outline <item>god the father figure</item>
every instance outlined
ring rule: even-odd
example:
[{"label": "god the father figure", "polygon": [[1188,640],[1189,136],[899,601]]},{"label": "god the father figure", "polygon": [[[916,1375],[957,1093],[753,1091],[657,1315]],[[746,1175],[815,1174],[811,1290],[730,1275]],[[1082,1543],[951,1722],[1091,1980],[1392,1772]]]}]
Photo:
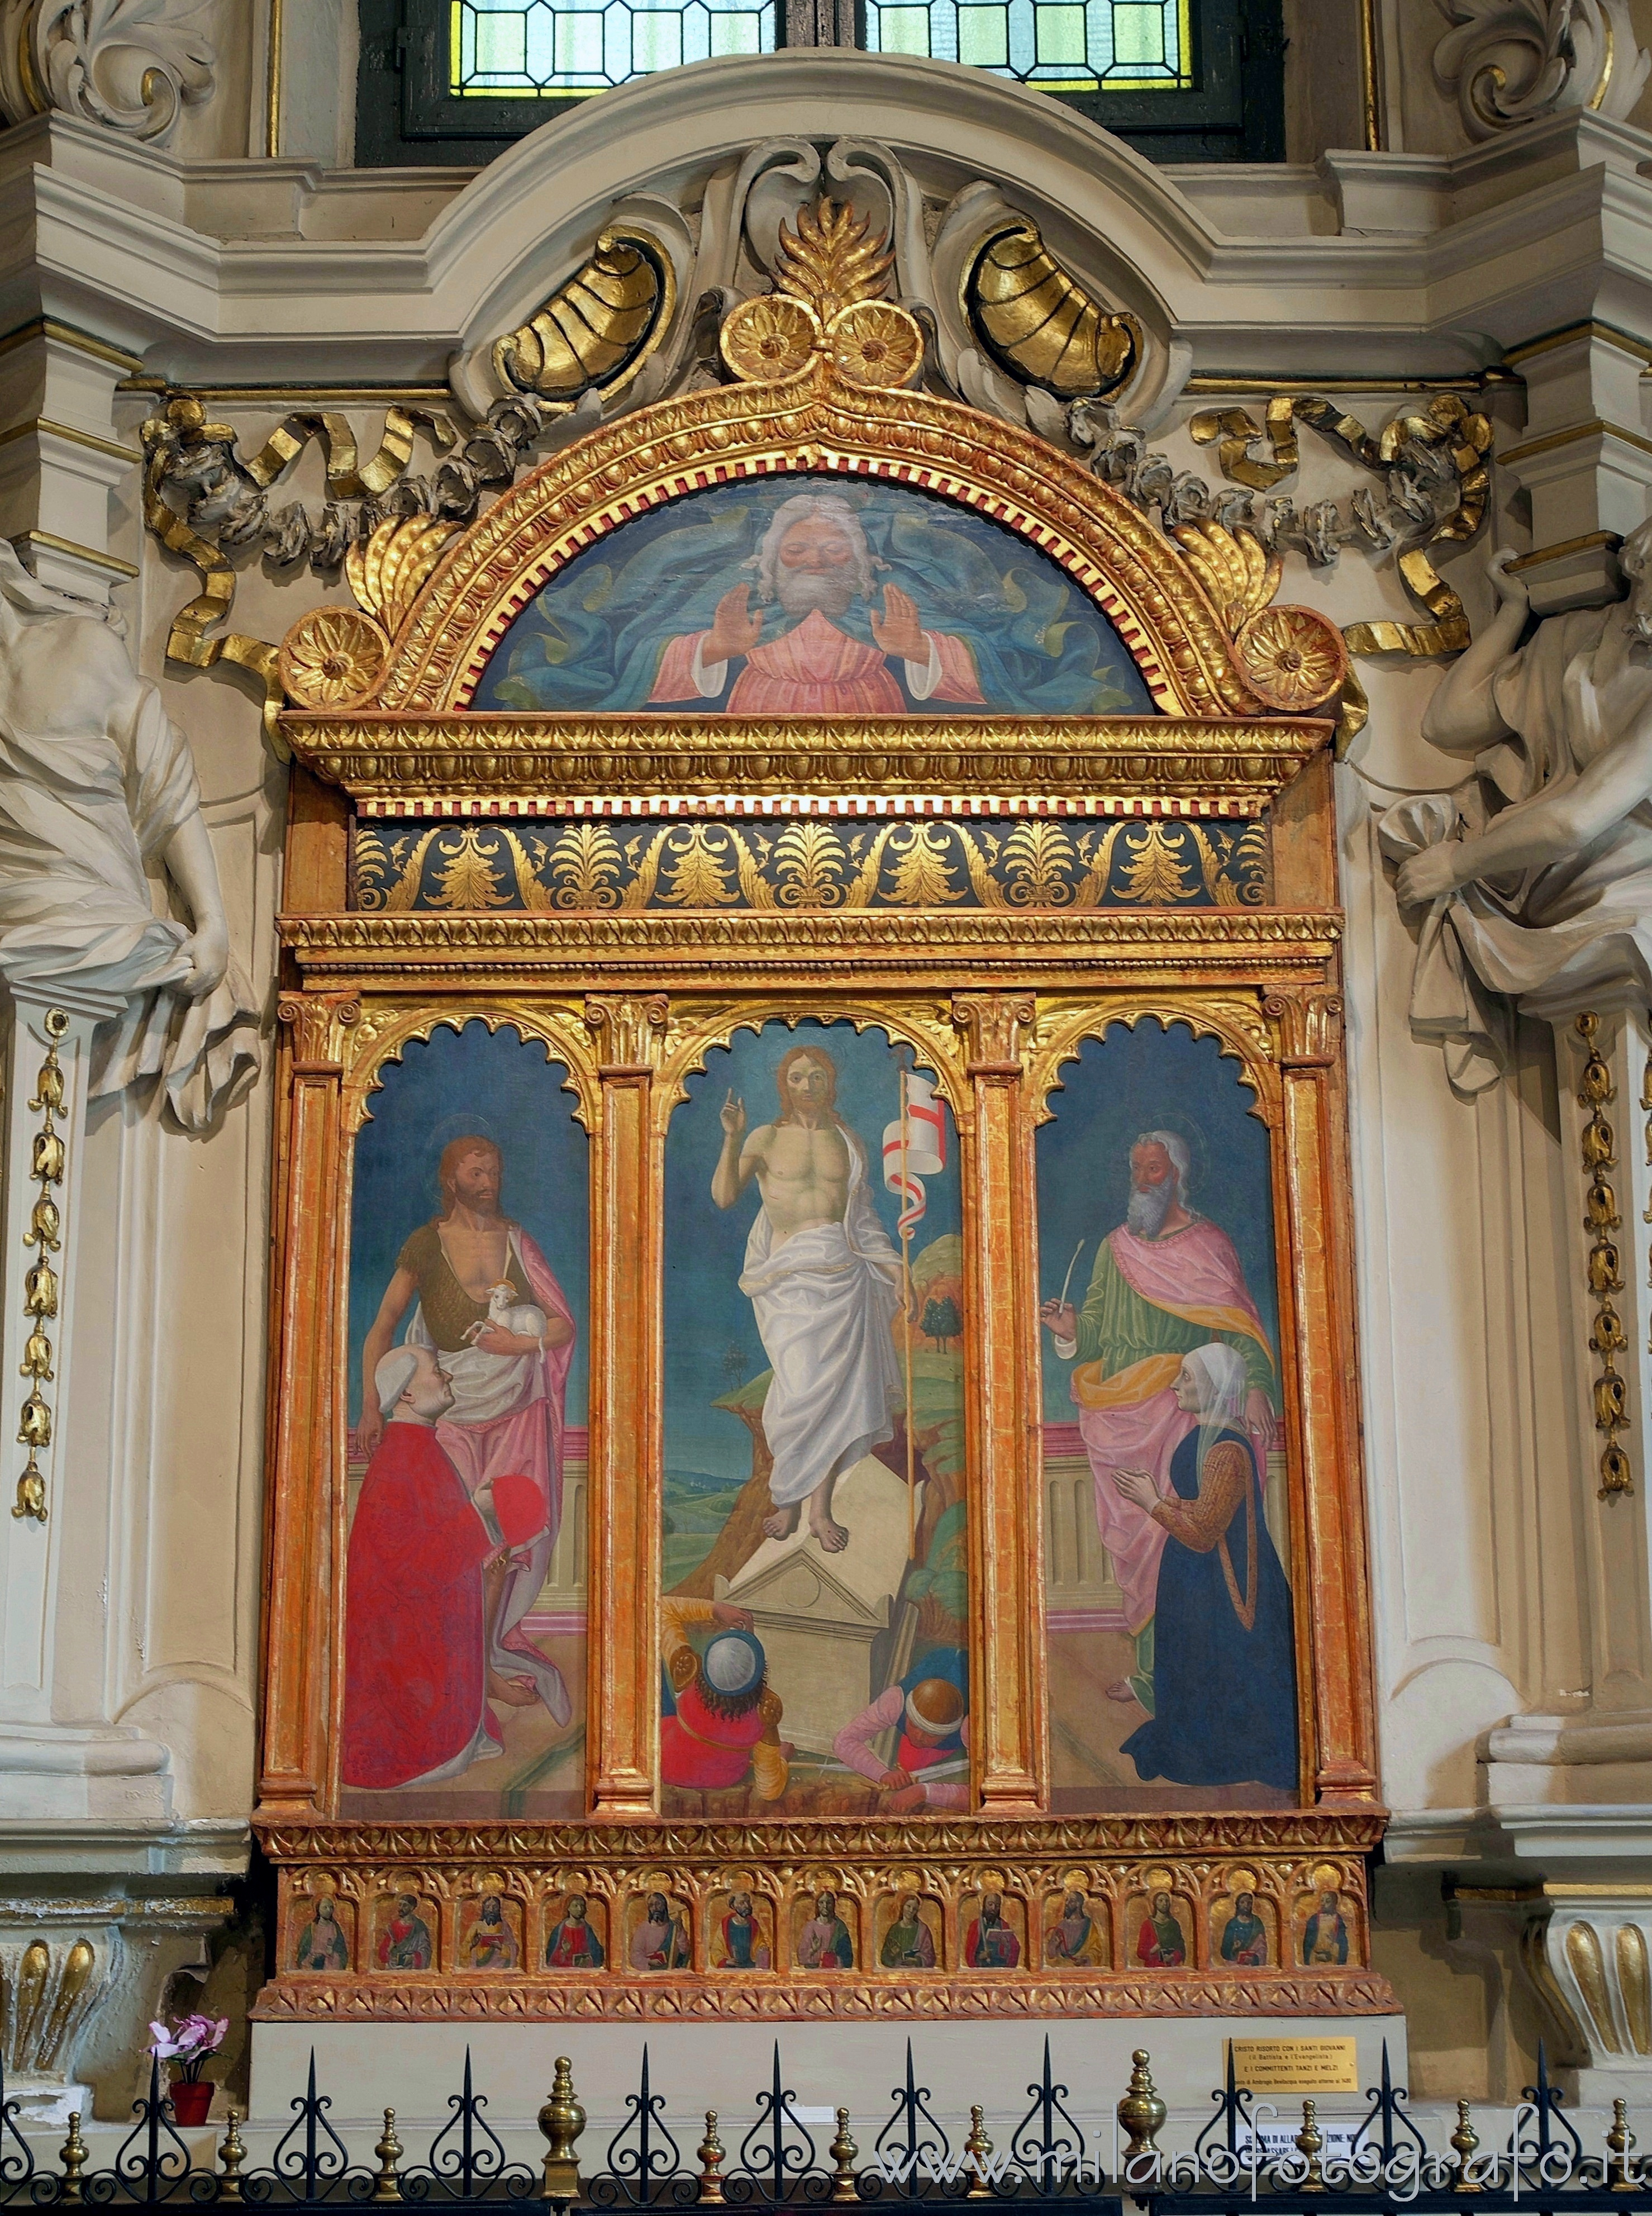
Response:
[{"label": "god the father figure", "polygon": [[869,1197],[867,1148],[835,1111],[837,1066],[824,1049],[804,1044],[789,1050],[777,1067],[778,1115],[747,1136],[745,1105],[730,1092],[721,1112],[723,1140],[710,1191],[719,1209],[732,1208],[755,1176],[763,1203],[748,1240],[740,1286],[752,1301],[758,1328],[773,1370],[762,1413],[774,1511],[763,1523],[765,1534],[783,1539],[795,1530],[806,1499],[810,1533],[828,1554],[843,1550],[849,1534],[830,1514],[836,1478],[893,1435],[893,1415],[902,1397],[891,1326],[900,1302],[899,1255]]}]

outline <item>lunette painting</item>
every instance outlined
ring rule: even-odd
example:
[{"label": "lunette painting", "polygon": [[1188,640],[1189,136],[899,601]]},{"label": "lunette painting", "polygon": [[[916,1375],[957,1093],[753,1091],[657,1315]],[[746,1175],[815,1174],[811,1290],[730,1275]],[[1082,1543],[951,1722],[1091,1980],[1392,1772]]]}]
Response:
[{"label": "lunette painting", "polygon": [[963,1284],[955,1132],[931,1080],[881,1031],[807,1019],[740,1032],[690,1080],[668,1131],[666,1167],[666,1521],[661,1614],[661,1807],[666,1813],[716,1816],[942,1813],[969,1806],[968,1607],[963,1439]]},{"label": "lunette painting", "polygon": [[1268,1137],[1233,1062],[1213,1037],[1144,1017],[1133,1028],[1116,1023],[1065,1068],[1037,1138],[1044,1394],[1043,1417],[1053,1808],[1058,1813],[1293,1806],[1299,1799],[1298,1716]]},{"label": "lunette painting", "polygon": [[706,488],[628,522],[569,561],[516,617],[488,663],[472,701],[476,709],[570,712],[727,713],[738,716],[1119,715],[1153,713],[1154,703],[1126,644],[1106,615],[1049,556],[1011,530],[962,506],[905,485],[801,473]]},{"label": "lunette painting", "polygon": [[586,1355],[588,1271],[588,1146],[560,1065],[542,1043],[474,1021],[410,1043],[383,1069],[355,1146],[349,1290],[349,1467],[341,1744],[342,1813],[365,1817],[564,1817],[584,1813]]}]

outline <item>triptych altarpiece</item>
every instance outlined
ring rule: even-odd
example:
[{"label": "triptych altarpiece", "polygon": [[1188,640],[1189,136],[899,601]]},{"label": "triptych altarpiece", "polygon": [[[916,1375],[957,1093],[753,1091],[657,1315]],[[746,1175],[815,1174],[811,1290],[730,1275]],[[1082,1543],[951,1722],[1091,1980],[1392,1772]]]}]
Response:
[{"label": "triptych altarpiece", "polygon": [[1270,606],[1217,526],[1191,551],[1032,434],[916,390],[923,334],[888,301],[784,280],[723,323],[724,382],[618,418],[561,450],[456,537],[390,522],[351,562],[357,604],[301,617],[280,650],[294,776],[286,872],[268,1636],[260,1835],[280,1873],[279,1965],[258,2013],[297,2017],[1378,2011],[1391,1998],[1370,1967],[1363,1857],[1381,1834],[1373,1762],[1330,754],[1342,642],[1312,612]]}]

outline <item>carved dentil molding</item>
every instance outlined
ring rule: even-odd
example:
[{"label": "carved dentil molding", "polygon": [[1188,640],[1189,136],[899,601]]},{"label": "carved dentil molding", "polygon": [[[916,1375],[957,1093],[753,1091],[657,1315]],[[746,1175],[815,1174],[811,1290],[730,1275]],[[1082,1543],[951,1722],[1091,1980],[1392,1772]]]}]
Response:
[{"label": "carved dentil molding", "polygon": [[1652,55],[1637,45],[1629,0],[1440,0],[1443,14],[1456,26],[1440,40],[1434,57],[1434,71],[1442,87],[1456,91],[1465,127],[1471,139],[1483,140],[1514,126],[1567,109],[1585,109],[1618,120],[1630,115],[1652,69]]},{"label": "carved dentil molding", "polygon": [[0,112],[10,124],[54,110],[149,141],[170,132],[184,106],[203,104],[215,91],[216,51],[201,28],[208,0],[0,0]]}]

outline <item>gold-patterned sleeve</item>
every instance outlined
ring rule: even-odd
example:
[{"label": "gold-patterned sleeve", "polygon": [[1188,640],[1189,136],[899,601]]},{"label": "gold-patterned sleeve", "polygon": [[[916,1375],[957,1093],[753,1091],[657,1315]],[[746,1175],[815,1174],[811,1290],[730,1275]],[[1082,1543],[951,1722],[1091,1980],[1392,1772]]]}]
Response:
[{"label": "gold-patterned sleeve", "polygon": [[1252,1481],[1251,1464],[1245,1449],[1230,1440],[1213,1446],[1207,1455],[1201,1473],[1199,1495],[1192,1502],[1176,1498],[1161,1500],[1151,1512],[1170,1535],[1194,1552],[1205,1553],[1214,1549],[1244,1500],[1246,1487]]},{"label": "gold-patterned sleeve", "polygon": [[[679,1596],[665,1596],[660,1602],[661,1645],[674,1690],[679,1691],[692,1679],[698,1665],[687,1634],[690,1624],[703,1626],[715,1621],[714,1604],[708,1601]],[[687,1668],[679,1671],[679,1662],[685,1661]]]}]

